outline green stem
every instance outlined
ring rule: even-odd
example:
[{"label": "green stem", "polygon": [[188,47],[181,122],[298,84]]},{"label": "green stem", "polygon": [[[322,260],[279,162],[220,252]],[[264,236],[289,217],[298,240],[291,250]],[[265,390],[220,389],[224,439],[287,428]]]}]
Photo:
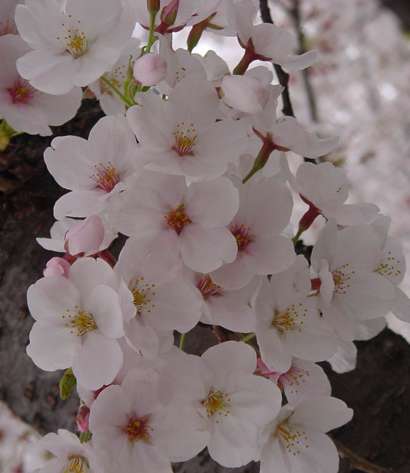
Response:
[{"label": "green stem", "polygon": [[149,32],[148,41],[147,45],[143,48],[143,54],[151,53],[150,52],[152,47],[156,41],[157,39],[155,35],[155,22],[156,20],[157,12],[150,12],[150,25]]},{"label": "green stem", "polygon": [[131,107],[136,104],[135,103],[134,101],[128,98],[110,81],[103,75],[104,76],[101,76],[100,80],[112,90],[123,102],[127,107],[127,108]]},{"label": "green stem", "polygon": [[186,336],[186,334],[182,334],[180,335],[179,344],[179,349],[182,350],[183,350]]},{"label": "green stem", "polygon": [[241,338],[241,341],[247,343],[252,340],[256,337],[256,334],[255,333],[251,333],[247,335],[246,335]]},{"label": "green stem", "polygon": [[301,235],[304,233],[305,229],[301,228],[299,228],[296,234],[292,239],[293,243],[296,244],[298,240],[299,240]]}]

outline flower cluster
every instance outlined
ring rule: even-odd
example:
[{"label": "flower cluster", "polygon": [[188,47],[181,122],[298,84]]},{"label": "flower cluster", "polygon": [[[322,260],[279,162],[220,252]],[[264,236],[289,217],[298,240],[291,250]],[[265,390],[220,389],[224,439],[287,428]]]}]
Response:
[{"label": "flower cluster", "polygon": [[[293,116],[281,116],[277,106],[284,87],[273,84],[273,63],[288,73],[303,69],[318,60],[314,50],[298,56],[293,34],[272,24],[256,22],[257,2],[246,0],[87,0],[29,0],[17,6],[15,19],[19,35],[2,36],[8,57],[1,98],[6,105],[0,112],[13,128],[40,134],[24,125],[43,126],[41,133],[48,134],[49,126],[68,119],[78,108],[83,87],[94,94],[107,116],[98,121],[87,139],[71,136],[56,137],[44,154],[45,164],[57,183],[68,191],[55,203],[51,237],[38,239],[43,247],[62,254],[49,259],[43,277],[28,289],[28,305],[34,321],[27,352],[35,364],[45,371],[66,370],[60,384],[62,397],[68,396],[76,384],[81,401],[77,421],[80,437],[63,430],[45,436],[34,448],[32,470],[36,472],[172,472],[171,463],[189,460],[207,446],[210,456],[222,466],[237,467],[259,460],[262,472],[338,472],[338,453],[327,432],[350,421],[352,412],[343,401],[332,397],[328,379],[316,362],[331,361],[354,345],[352,341],[375,335],[384,325],[384,318],[390,311],[410,323],[410,301],[399,287],[406,268],[399,244],[388,236],[389,221],[375,205],[350,203],[346,174],[328,162],[315,163],[337,148],[339,139],[310,131]],[[213,50],[203,57],[192,52],[204,34],[213,33],[237,37],[244,56],[233,70]],[[199,356],[184,352],[184,340],[199,323],[212,328],[218,342]],[[187,49],[173,50],[172,35],[188,27]],[[322,229],[311,248],[302,239],[314,222]],[[146,31],[141,41],[131,38],[136,22]],[[295,200],[307,207],[300,217],[294,211]],[[115,239],[119,257],[110,250]],[[264,64],[251,67],[255,60]]]}]

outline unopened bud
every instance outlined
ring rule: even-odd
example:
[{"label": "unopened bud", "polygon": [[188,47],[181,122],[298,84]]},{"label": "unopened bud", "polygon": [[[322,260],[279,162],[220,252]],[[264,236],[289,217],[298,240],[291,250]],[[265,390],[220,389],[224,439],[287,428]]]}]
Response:
[{"label": "unopened bud", "polygon": [[165,78],[167,67],[166,61],[158,55],[153,53],[149,53],[141,57],[135,61],[134,68],[134,78],[139,82],[144,85],[148,86],[152,86],[157,84]]},{"label": "unopened bud", "polygon": [[70,267],[70,263],[66,260],[60,257],[52,257],[47,263],[45,268],[43,272],[44,277],[48,277],[59,276],[67,277]]},{"label": "unopened bud", "polygon": [[160,0],[147,0],[147,8],[150,13],[157,13],[160,9]]},{"label": "unopened bud", "polygon": [[77,255],[82,253],[89,254],[94,254],[98,252],[103,241],[105,232],[103,224],[100,217],[95,215],[89,217],[82,222],[71,227],[69,231],[67,232],[65,240],[67,249],[70,255]]},{"label": "unopened bud", "polygon": [[179,6],[179,0],[171,0],[169,4],[164,7],[161,13],[161,22],[167,26],[171,26],[175,23],[178,12]]}]

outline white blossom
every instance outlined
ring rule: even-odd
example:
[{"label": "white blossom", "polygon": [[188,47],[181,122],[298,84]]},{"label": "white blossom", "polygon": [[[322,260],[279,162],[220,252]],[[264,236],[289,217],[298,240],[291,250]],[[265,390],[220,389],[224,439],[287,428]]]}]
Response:
[{"label": "white blossom", "polygon": [[76,114],[81,104],[82,92],[80,88],[76,88],[68,93],[57,97],[43,93],[36,89],[27,81],[21,77],[16,68],[16,60],[28,51],[28,47],[18,35],[8,34],[0,37],[0,55],[2,59],[2,66],[0,74],[0,116],[6,120],[15,130],[31,134],[39,134],[45,137],[52,134],[51,126],[59,126],[73,118]]}]

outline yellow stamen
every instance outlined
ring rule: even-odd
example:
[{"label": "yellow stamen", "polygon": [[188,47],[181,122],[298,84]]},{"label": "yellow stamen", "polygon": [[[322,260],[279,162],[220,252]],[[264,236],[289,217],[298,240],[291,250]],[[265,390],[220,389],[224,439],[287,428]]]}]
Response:
[{"label": "yellow stamen", "polygon": [[73,456],[69,457],[69,462],[65,469],[64,468],[63,473],[87,473],[89,470],[89,466],[87,461],[84,457],[78,456]]},{"label": "yellow stamen", "polygon": [[75,59],[79,58],[85,54],[88,50],[88,41],[84,33],[77,31],[69,31],[65,41],[67,41],[66,45],[66,49],[71,55]]},{"label": "yellow stamen", "polygon": [[212,417],[216,414],[220,414],[229,415],[230,399],[223,391],[216,390],[210,389],[209,393],[207,398],[200,403],[205,407],[208,417]]},{"label": "yellow stamen", "polygon": [[72,328],[77,336],[82,336],[88,333],[97,329],[97,325],[91,313],[81,310],[79,310],[75,316],[71,318],[67,325]]}]

